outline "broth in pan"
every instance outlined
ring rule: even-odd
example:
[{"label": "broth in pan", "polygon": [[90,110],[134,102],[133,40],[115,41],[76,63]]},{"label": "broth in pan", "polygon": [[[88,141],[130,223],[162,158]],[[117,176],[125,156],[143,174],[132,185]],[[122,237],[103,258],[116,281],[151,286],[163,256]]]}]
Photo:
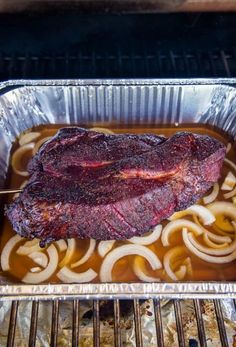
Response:
[{"label": "broth in pan", "polygon": [[[227,146],[227,153],[222,172],[221,178],[197,204],[187,210],[176,213],[168,220],[164,221],[142,237],[121,241],[102,241],[73,239],[54,242],[44,248],[40,248],[38,239],[29,241],[16,235],[6,217],[4,218],[0,245],[2,270],[4,275],[15,281],[22,281],[26,283],[87,282],[104,282],[108,281],[121,282],[154,281],[187,281],[236,280],[235,268],[236,264],[236,157],[235,148],[223,134],[205,126],[195,127],[162,128],[148,127],[118,128],[112,127],[108,129],[94,128],[94,130],[111,133],[147,133],[162,134],[168,137],[179,131],[191,131],[195,133],[207,134],[218,139]],[[52,137],[62,126],[47,125],[35,128],[22,134],[13,146],[8,180],[9,184],[8,188],[24,187],[28,179],[27,166],[28,162],[44,142]],[[9,204],[16,196],[9,196]]]}]

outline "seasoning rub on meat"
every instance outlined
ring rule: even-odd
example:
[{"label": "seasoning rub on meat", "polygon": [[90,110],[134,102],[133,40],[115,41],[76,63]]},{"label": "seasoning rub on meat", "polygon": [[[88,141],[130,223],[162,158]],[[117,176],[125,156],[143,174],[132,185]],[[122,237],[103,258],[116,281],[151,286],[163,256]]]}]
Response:
[{"label": "seasoning rub on meat", "polygon": [[100,240],[115,239],[126,239],[143,234],[178,210],[182,210],[193,204],[204,195],[209,188],[218,180],[225,155],[225,146],[217,140],[208,136],[199,135],[188,132],[180,132],[169,138],[149,134],[139,135],[124,134],[120,135],[108,135],[76,127],[62,129],[50,140],[43,145],[29,164],[30,180],[18,198],[7,208],[6,213],[10,220],[15,231],[21,235],[30,239],[36,237],[41,239],[41,246],[54,240],[72,238],[92,238]]}]

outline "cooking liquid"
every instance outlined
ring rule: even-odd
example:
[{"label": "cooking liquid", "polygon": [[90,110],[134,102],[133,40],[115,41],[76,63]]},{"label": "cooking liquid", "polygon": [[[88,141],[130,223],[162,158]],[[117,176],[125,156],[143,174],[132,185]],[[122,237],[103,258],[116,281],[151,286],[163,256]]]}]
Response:
[{"label": "cooking liquid", "polygon": [[[160,239],[147,247],[157,254],[162,263],[164,254],[170,249],[179,245],[184,246],[186,251],[183,255],[183,258],[190,257],[192,263],[193,273],[191,277],[188,274],[183,281],[196,281],[225,280],[229,281],[236,280],[236,270],[235,272],[236,261],[225,264],[214,264],[206,262],[198,258],[185,247],[182,238],[182,233],[180,231],[175,233],[170,238],[171,247],[163,247]],[[192,125],[184,127],[163,127],[159,128],[155,127],[145,127],[109,128],[115,133],[134,133],[138,134],[145,133],[163,134],[168,138],[178,131],[190,131],[201,134],[207,134],[218,139],[226,145],[230,140],[223,134],[213,129],[205,127],[206,125],[194,127]],[[10,259],[10,272],[1,274],[15,281],[19,282],[31,268],[38,266],[27,256],[17,255],[15,251],[20,245],[25,243],[26,239],[22,239],[22,243],[18,243],[16,247],[11,254]],[[126,256],[116,262],[112,272],[112,277],[114,282],[140,282],[133,271],[133,263],[135,256]],[[98,255],[97,246],[95,251],[88,261],[82,265],[71,270],[77,272],[83,272],[91,268],[99,274],[99,270],[103,259]],[[4,217],[0,243],[0,252],[8,240],[15,234],[7,218]],[[43,126],[35,127],[32,131],[41,132],[40,136],[35,142],[46,137],[54,135],[63,125]],[[81,240],[76,240],[77,248],[70,263],[71,265],[78,260],[85,254],[89,244],[89,239]],[[18,188],[29,177],[24,177],[17,174],[10,168],[8,180],[9,184],[8,188]],[[163,269],[153,271],[145,259],[144,264],[144,270],[147,275],[161,279],[161,281],[171,281]],[[26,170],[28,162],[32,156],[32,151],[28,151],[24,156],[21,163],[22,170]],[[218,182],[221,186],[224,179],[228,172],[233,170],[226,164],[224,164],[221,177]],[[232,148],[227,156],[231,160],[235,162],[236,154],[235,148]],[[217,201],[228,201],[232,202],[232,199],[225,200],[223,196],[226,192],[220,190]],[[47,282],[54,283],[59,283],[60,281],[56,276],[57,271]],[[129,243],[128,241],[116,241],[114,248]],[[13,146],[12,153],[19,147],[18,139]],[[64,258],[65,252],[59,252],[59,261]],[[216,233],[212,226],[207,226],[208,230]],[[12,202],[12,195],[9,195],[7,203]],[[193,221],[192,216],[183,216],[185,218]],[[163,221],[161,224],[164,226],[170,221]],[[94,282],[99,282],[99,276],[93,281]],[[211,189],[205,194],[208,195]],[[199,204],[203,204],[200,200]]]}]

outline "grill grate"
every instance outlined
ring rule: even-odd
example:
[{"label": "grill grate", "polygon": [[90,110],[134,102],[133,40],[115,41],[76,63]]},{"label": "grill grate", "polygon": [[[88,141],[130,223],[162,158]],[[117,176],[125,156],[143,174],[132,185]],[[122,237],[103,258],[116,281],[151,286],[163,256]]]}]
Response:
[{"label": "grill grate", "polygon": [[[182,309],[183,301],[178,299],[167,302],[159,299],[148,300],[148,304],[153,306],[154,317],[153,321],[155,334],[154,339],[156,340],[149,346],[156,346],[160,347],[169,346],[168,333],[168,329],[163,329],[163,316],[163,308],[166,304],[171,305],[175,321],[172,325],[172,329],[176,329],[177,340],[171,345],[183,347],[203,347],[208,346],[209,337],[209,326],[207,326],[207,321],[204,317],[205,313],[203,307],[205,303],[202,299],[190,300],[193,307],[193,315],[192,320],[195,320],[196,330],[196,336],[187,336],[184,320],[185,320]],[[23,330],[25,337],[28,333],[28,346],[32,347],[42,345],[42,336],[39,338],[39,332],[41,328],[38,326],[39,316],[39,306],[44,305],[51,306],[51,317],[49,338],[48,345],[53,346],[57,346],[61,345],[62,337],[62,331],[61,322],[59,325],[61,305],[66,304],[71,304],[71,323],[62,329],[67,329],[64,340],[66,346],[82,346],[81,338],[83,337],[84,324],[80,314],[80,308],[83,304],[77,299],[70,301],[66,300],[45,302],[41,301],[32,301],[30,321],[28,331]],[[211,315],[211,319],[215,320],[215,325],[219,330],[214,332],[218,337],[217,346],[229,347],[229,340],[233,341],[234,336],[227,336],[225,324],[227,320],[223,313],[222,302],[217,299],[213,300],[207,300],[208,305],[212,305],[213,309]],[[134,344],[137,346],[146,346],[147,343],[143,335],[145,332],[146,327],[143,320],[142,305],[144,300],[133,299],[126,302],[132,303],[131,307],[133,312],[134,322]],[[17,345],[27,345],[24,340],[17,335],[17,321],[21,305],[24,305],[24,301],[14,301],[7,303],[12,306],[9,311],[9,323],[7,345],[9,347]],[[124,329],[121,324],[122,316],[122,307],[120,299],[113,300],[114,316],[112,311],[112,322],[113,336],[112,340],[115,347],[126,346],[126,342],[122,339]],[[93,337],[93,346],[97,347],[101,345],[101,332],[100,325],[101,309],[99,300],[94,300],[91,305],[92,311]]]},{"label": "grill grate", "polygon": [[110,78],[122,77],[135,78],[161,77],[165,78],[172,77],[231,77],[236,75],[236,49],[231,50],[206,51],[174,52],[176,51],[158,52],[145,52],[141,54],[126,54],[119,52],[112,54],[107,53],[103,55],[94,53],[88,54],[80,53],[76,55],[67,54],[52,56],[15,55],[7,56],[0,54],[0,80],[23,78]]}]

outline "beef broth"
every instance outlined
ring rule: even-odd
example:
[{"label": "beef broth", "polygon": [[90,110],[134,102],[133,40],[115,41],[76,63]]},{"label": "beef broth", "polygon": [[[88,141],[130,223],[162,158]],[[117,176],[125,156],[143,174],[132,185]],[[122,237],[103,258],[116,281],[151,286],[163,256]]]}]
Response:
[{"label": "beef broth", "polygon": [[[223,265],[208,263],[200,259],[194,255],[186,248],[185,250],[186,256],[190,257],[192,262],[193,274],[185,276],[184,280],[235,280],[234,269],[236,262],[234,261]],[[178,131],[191,131],[195,133],[211,135],[226,145],[229,140],[221,134],[211,129],[206,129],[205,126],[191,128],[187,127],[177,128],[151,128],[145,127],[127,128],[111,128],[116,133],[130,133],[139,134],[146,133],[161,134],[168,137],[173,135]],[[112,272],[113,276],[113,281],[118,282],[130,282],[139,280],[134,273],[133,268],[134,256],[127,256],[116,262]],[[19,255],[13,252],[10,259],[11,268],[7,275],[16,280],[22,279],[27,272],[35,265],[33,261],[26,256]],[[179,245],[184,246],[181,233],[176,233],[171,238],[171,247],[163,247],[162,243],[160,238],[155,242],[147,247],[158,255],[159,259],[162,261],[164,254],[172,247]],[[100,266],[103,260],[99,254],[96,248],[89,260],[77,268],[72,270],[82,272],[90,268],[99,273]],[[76,249],[70,262],[76,262],[87,250],[89,243],[89,239],[76,239]],[[54,135],[61,126],[41,126],[33,130],[41,133],[36,142],[46,137]],[[1,241],[1,251],[9,239],[14,235],[14,233],[6,217],[4,220]],[[171,281],[163,269],[153,271],[145,260],[143,265],[147,274],[154,277],[159,278],[164,281]],[[26,178],[16,174],[10,170],[9,175],[10,187],[15,188],[19,187]],[[221,177],[219,181],[220,186],[230,168],[224,164]],[[128,241],[124,240],[115,242],[114,248],[129,243]],[[23,165],[25,170],[30,157],[28,152],[26,157],[25,155]],[[49,280],[49,282],[60,282],[55,273]],[[230,160],[235,159],[235,152],[232,148],[229,154]],[[220,191],[217,200],[224,201],[222,191]],[[63,259],[65,252],[59,253],[59,260]],[[19,146],[17,142],[13,147],[13,152]],[[169,222],[165,220],[161,222],[164,227]],[[207,226],[208,230],[215,232],[212,226]],[[192,217],[186,215],[185,219],[192,220]],[[96,277],[95,282],[100,280]],[[147,226],[147,233],[149,230],[149,226]],[[23,239],[22,244],[26,241]]]}]

